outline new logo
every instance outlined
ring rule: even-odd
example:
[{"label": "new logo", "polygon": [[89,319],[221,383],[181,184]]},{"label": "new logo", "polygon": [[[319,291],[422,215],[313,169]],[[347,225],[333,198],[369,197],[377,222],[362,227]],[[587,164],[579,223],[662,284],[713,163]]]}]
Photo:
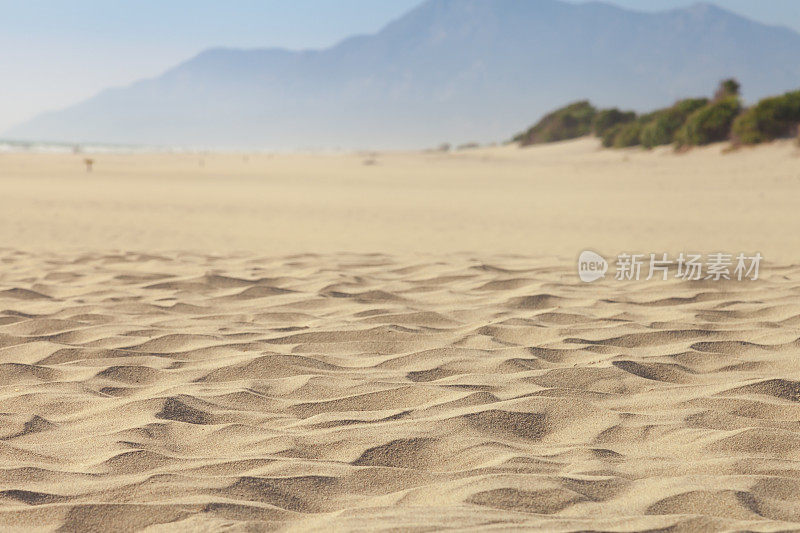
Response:
[{"label": "new logo", "polygon": [[596,253],[591,251],[583,251],[580,255],[578,261],[578,273],[581,281],[588,283],[596,281],[604,277],[608,269],[608,263],[603,257]]}]

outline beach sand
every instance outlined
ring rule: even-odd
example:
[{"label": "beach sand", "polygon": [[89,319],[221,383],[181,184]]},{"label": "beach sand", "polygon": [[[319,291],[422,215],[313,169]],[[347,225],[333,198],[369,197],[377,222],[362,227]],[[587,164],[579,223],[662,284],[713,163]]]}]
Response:
[{"label": "beach sand", "polygon": [[[0,154],[0,530],[349,530],[530,527],[546,530],[783,530],[800,528],[800,236],[798,148],[789,141],[728,153],[721,144],[679,155],[665,148],[651,152],[599,150],[595,141],[582,140],[523,150],[506,146],[453,153],[408,153],[285,155],[202,154],[94,155],[94,171],[87,174],[80,154]],[[620,252],[760,252],[765,258],[759,281],[616,281],[611,275],[591,285],[578,281],[575,260],[587,248],[612,258]]]},{"label": "beach sand", "polygon": [[[651,253],[696,250],[704,252],[760,250],[770,261],[794,261],[800,254],[800,219],[796,207],[800,184],[800,149],[789,141],[722,155],[728,145],[716,145],[678,156],[668,147],[652,151],[599,149],[597,141],[588,139],[523,149],[511,146],[455,152],[318,155],[169,154],[147,155],[0,154],[0,246],[30,250],[196,251],[202,253],[242,252],[273,255],[350,252],[387,253],[492,253],[575,258],[586,247],[609,255],[636,250]],[[94,171],[87,174],[83,160],[94,157]]]}]

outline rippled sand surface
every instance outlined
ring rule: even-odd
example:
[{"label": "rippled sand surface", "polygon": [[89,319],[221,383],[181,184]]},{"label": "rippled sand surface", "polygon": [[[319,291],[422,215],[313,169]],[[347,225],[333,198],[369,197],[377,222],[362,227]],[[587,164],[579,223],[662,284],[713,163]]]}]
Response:
[{"label": "rippled sand surface", "polygon": [[[800,236],[798,148],[789,141],[723,155],[721,145],[677,155],[669,151],[601,151],[593,141],[582,140],[527,150],[502,147],[455,153],[306,155],[180,154],[95,155],[94,172],[85,172],[82,155],[0,154],[0,530],[124,531],[207,530],[424,530],[447,528],[574,530],[791,530],[800,528]],[[579,282],[574,258],[586,248],[610,257],[622,252],[761,252],[765,258],[759,282],[616,281],[610,276],[591,285]]]},{"label": "rippled sand surface", "polygon": [[549,529],[626,528],[784,528],[800,526],[800,387],[797,357],[800,350],[800,267],[773,266],[760,282],[575,283],[571,266],[529,258],[465,256],[307,255],[278,258],[176,254],[35,254],[8,252],[3,255],[0,298],[0,523],[3,527],[85,529],[185,528],[230,526],[363,529],[525,525]]}]

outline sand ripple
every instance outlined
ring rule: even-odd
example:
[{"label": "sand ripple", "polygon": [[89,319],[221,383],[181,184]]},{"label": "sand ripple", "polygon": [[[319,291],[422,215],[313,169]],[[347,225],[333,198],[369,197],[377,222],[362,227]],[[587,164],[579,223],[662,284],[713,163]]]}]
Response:
[{"label": "sand ripple", "polygon": [[364,255],[283,257],[114,254],[61,255],[8,253],[0,274],[0,528],[124,530],[174,528],[327,528],[350,529],[508,526],[563,530],[598,529],[797,529],[800,525],[800,267],[783,266],[756,283],[577,283],[570,266],[535,259]]}]

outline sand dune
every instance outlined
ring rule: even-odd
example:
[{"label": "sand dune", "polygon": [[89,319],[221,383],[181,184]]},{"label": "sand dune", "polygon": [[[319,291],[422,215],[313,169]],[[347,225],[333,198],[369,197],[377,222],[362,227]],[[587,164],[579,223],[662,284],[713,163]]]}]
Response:
[{"label": "sand dune", "polygon": [[5,528],[156,530],[235,527],[334,528],[343,529],[524,526],[554,530],[597,529],[785,529],[799,526],[800,383],[797,371],[800,265],[777,269],[758,282],[709,285],[688,282],[575,284],[571,265],[521,257],[334,254],[286,257],[111,254],[74,255],[12,252],[4,254],[0,298],[0,420],[0,524]]},{"label": "sand dune", "polygon": [[796,261],[800,222],[795,206],[800,189],[797,145],[792,140],[726,154],[727,144],[715,145],[676,156],[670,147],[653,150],[602,150],[594,140],[585,139],[526,149],[507,146],[450,153],[412,153],[285,155],[255,154],[96,154],[93,173],[85,172],[84,154],[0,154],[0,246],[29,250],[110,251],[193,251],[200,254],[238,252],[274,256],[309,253],[462,253],[573,257],[586,248],[611,256],[627,250],[653,253],[691,251],[759,251],[770,261],[789,263]]},{"label": "sand dune", "polygon": [[[577,530],[788,530],[800,528],[800,298],[797,147],[788,142],[723,155],[719,145],[677,156],[669,151],[600,151],[594,142],[583,140],[526,150],[504,147],[449,154],[250,155],[226,154],[97,155],[94,173],[85,173],[81,155],[0,154],[0,521],[2,530],[428,530],[438,528]],[[603,253],[699,251],[762,252],[767,261],[757,282],[578,282],[574,258],[586,247]]]}]

